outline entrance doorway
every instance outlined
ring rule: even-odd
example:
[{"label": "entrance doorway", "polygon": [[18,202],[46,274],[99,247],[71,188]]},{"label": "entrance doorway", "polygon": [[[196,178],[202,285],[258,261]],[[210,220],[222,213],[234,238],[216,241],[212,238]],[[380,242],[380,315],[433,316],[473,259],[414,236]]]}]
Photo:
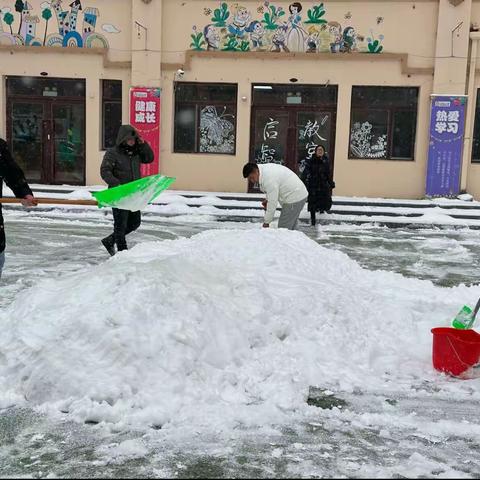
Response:
[{"label": "entrance doorway", "polygon": [[[302,173],[305,161],[313,155],[317,145],[323,145],[328,153],[331,164],[331,169],[333,173],[335,132],[337,99],[337,86],[300,85],[284,84],[264,84],[252,86],[252,100],[250,155],[251,161],[258,163],[276,163],[284,165],[297,173]],[[249,185],[249,191],[254,192],[258,191],[255,185]]]},{"label": "entrance doorway", "polygon": [[85,81],[76,79],[51,79],[32,77],[8,77],[6,82],[7,92],[7,139],[13,156],[24,171],[28,181],[32,183],[85,185]]}]

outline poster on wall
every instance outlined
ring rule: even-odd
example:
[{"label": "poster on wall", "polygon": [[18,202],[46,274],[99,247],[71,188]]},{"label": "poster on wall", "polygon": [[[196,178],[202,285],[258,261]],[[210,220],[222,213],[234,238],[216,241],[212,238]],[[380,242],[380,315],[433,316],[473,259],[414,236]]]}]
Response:
[{"label": "poster on wall", "polygon": [[160,88],[138,87],[132,87],[130,90],[130,124],[135,127],[143,139],[149,143],[155,155],[154,160],[151,164],[145,164],[141,166],[142,177],[159,173],[160,169],[159,161],[160,147]]},{"label": "poster on wall", "polygon": [[426,187],[426,196],[457,196],[460,191],[460,179],[464,134],[464,122],[467,96],[431,95],[431,104],[430,135]]}]

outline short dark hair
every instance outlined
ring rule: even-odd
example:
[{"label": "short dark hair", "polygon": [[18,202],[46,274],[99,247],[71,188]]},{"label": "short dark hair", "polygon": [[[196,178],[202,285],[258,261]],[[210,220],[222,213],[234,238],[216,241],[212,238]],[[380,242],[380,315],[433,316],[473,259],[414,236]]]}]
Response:
[{"label": "short dark hair", "polygon": [[289,6],[289,10],[291,14],[292,12],[292,7],[296,7],[299,14],[302,10],[302,6],[301,3],[297,2],[295,2],[290,5]]},{"label": "short dark hair", "polygon": [[250,162],[249,163],[245,164],[243,168],[243,178],[247,178],[251,173],[259,169],[256,163]]}]

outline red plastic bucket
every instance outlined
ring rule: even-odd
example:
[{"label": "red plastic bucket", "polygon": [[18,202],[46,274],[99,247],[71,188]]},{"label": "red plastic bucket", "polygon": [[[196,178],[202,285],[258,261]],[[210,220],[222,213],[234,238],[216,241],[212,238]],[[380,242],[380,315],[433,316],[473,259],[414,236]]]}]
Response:
[{"label": "red plastic bucket", "polygon": [[432,355],[433,365],[436,370],[448,373],[454,376],[458,376],[480,361],[480,334],[470,329],[464,330],[447,327],[438,327],[432,329],[433,337],[433,348]]}]

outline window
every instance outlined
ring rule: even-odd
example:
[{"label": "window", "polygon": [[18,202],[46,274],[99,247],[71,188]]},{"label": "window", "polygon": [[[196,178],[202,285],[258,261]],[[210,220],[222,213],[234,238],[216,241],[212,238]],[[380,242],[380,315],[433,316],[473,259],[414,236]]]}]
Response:
[{"label": "window", "polygon": [[477,89],[477,98],[475,112],[474,129],[472,141],[472,162],[480,163],[480,103],[479,105],[480,99],[480,89]]},{"label": "window", "polygon": [[208,153],[235,154],[236,140],[237,84],[212,84],[177,82],[175,86],[174,150],[178,153]]},{"label": "window", "polygon": [[336,107],[337,103],[337,86],[327,85],[310,85],[278,84],[254,84],[252,90],[253,105],[257,106],[264,105],[268,106],[277,105],[287,105],[291,104],[302,105],[313,105],[332,106]]},{"label": "window", "polygon": [[122,122],[122,81],[118,80],[102,80],[102,150],[113,147],[115,144],[117,134]]},{"label": "window", "polygon": [[352,94],[349,155],[349,159],[374,159],[413,160],[415,141],[418,94],[418,87],[385,87],[371,86],[365,87],[353,86]]},{"label": "window", "polygon": [[85,79],[76,79],[33,77],[24,76],[20,77],[12,76],[7,78],[7,83],[9,96],[22,96],[51,97],[74,97],[85,98]]}]

